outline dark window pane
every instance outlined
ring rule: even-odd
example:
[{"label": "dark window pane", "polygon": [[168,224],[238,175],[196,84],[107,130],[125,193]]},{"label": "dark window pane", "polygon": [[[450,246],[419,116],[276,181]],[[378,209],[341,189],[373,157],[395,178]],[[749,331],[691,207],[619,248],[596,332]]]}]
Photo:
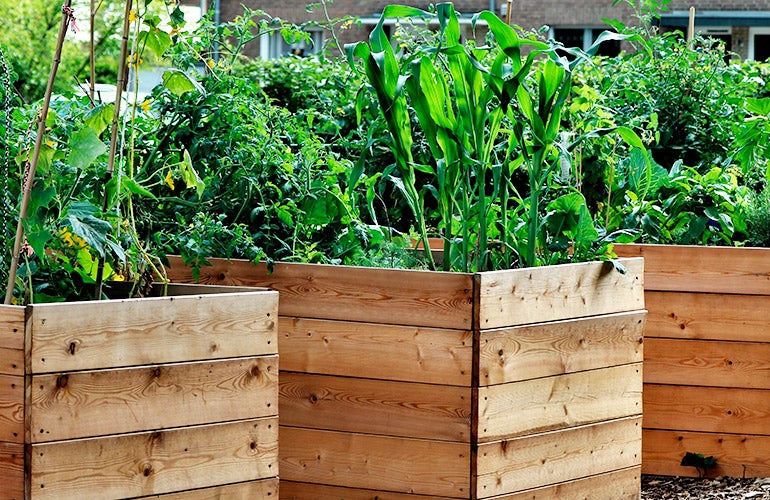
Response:
[{"label": "dark window pane", "polygon": [[758,34],[754,36],[754,59],[758,61],[762,61],[767,60],[770,56],[770,34]]},{"label": "dark window pane", "polygon": [[[600,45],[596,55],[611,57],[615,57],[619,55],[621,47],[620,40],[606,40]],[[601,29],[592,29],[592,40],[595,41],[605,30]]]},{"label": "dark window pane", "polygon": [[554,39],[559,42],[560,42],[566,47],[576,47],[582,49],[583,47],[584,29],[556,28],[554,30]]}]

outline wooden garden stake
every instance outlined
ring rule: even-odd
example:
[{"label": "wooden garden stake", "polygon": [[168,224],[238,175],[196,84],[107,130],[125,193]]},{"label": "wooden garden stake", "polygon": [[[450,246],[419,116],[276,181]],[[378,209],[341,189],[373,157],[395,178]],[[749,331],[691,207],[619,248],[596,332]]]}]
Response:
[{"label": "wooden garden stake", "polygon": [[74,16],[71,6],[71,0],[66,0],[62,8],[62,19],[53,61],[44,97],[43,105],[38,118],[38,129],[32,157],[29,164],[23,185],[23,191],[15,239],[9,272],[7,287],[4,303],[11,304],[17,272],[20,254],[25,235],[23,222],[26,218],[33,185],[46,127],[46,120],[58,68],[60,62],[63,45],[67,30],[71,22],[74,22]]},{"label": "wooden garden stake", "polygon": [[691,5],[689,12],[689,21],[688,25],[687,40],[688,44],[692,49],[692,42],[694,38],[695,30],[695,7]]},{"label": "wooden garden stake", "polygon": [[[121,109],[122,93],[126,79],[128,43],[132,5],[132,0],[127,0],[125,6],[124,21],[122,34],[121,47],[117,80],[117,84],[113,117],[111,129],[111,136],[107,170],[105,174],[102,212],[106,211],[108,207],[108,196],[107,185],[111,180],[114,170]],[[104,271],[105,257],[101,255],[98,261],[95,292],[95,299],[100,299],[102,295],[103,275]]]}]

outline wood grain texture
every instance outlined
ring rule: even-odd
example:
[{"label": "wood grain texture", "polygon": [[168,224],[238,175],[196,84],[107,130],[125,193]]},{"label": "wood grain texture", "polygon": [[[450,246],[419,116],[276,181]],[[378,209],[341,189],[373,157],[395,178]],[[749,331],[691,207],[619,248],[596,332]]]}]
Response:
[{"label": "wood grain texture", "polygon": [[497,330],[482,331],[480,335],[480,386],[492,385],[637,362],[642,362],[642,343],[645,314],[644,310],[586,318],[568,320]]},{"label": "wood grain texture", "polygon": [[24,485],[25,481],[24,470],[24,445],[21,443],[11,443],[0,441],[0,480],[2,480],[2,487],[0,487],[0,499],[5,500],[24,500]]},{"label": "wood grain texture", "polygon": [[756,436],[741,434],[718,434],[655,430],[643,430],[643,450],[642,473],[648,474],[671,475],[697,477],[698,473],[694,467],[684,467],[679,464],[686,452],[696,452],[708,456],[714,456],[717,460],[717,466],[709,470],[708,476],[713,477],[723,476],[740,477],[770,477],[770,458],[767,453],[770,448],[770,436]]},{"label": "wood grain texture", "polygon": [[523,435],[632,416],[642,416],[642,363],[633,364],[493,386],[479,389],[478,440],[483,443]]},{"label": "wood grain texture", "polygon": [[30,395],[28,409],[30,414],[31,442],[35,443],[187,426],[278,415],[278,355],[271,356],[228,359],[219,361],[147,366],[137,368],[38,375],[30,377]]},{"label": "wood grain texture", "polygon": [[577,500],[636,500],[640,499],[641,481],[641,465],[629,468],[579,479],[513,494],[492,497],[488,500],[566,500],[570,499]]},{"label": "wood grain texture", "polygon": [[281,371],[280,381],[280,407],[281,425],[370,434],[463,442],[469,443],[471,438],[471,392],[470,388],[302,374]]},{"label": "wood grain texture", "polygon": [[764,390],[701,387],[645,384],[643,397],[645,429],[660,429],[669,430],[770,435],[770,391]]},{"label": "wood grain texture", "polygon": [[621,257],[645,257],[645,290],[746,294],[770,294],[770,249],[760,248],[715,247],[676,245],[614,245],[614,252]]},{"label": "wood grain texture", "polygon": [[24,375],[24,340],[25,318],[25,308],[20,306],[0,305],[0,374],[17,375]]},{"label": "wood grain texture", "polygon": [[648,314],[644,337],[656,337],[711,340],[761,342],[770,342],[770,331],[767,327],[770,322],[770,296],[724,294],[661,292],[646,291],[645,295]]},{"label": "wood grain texture", "polygon": [[418,495],[410,493],[397,493],[380,490],[376,490],[357,488],[350,488],[321,485],[317,484],[288,481],[282,479],[280,485],[280,500],[448,500],[449,497],[430,495]]},{"label": "wood grain texture", "polygon": [[478,327],[482,329],[498,328],[544,322],[644,309],[643,281],[643,259],[626,259],[621,262],[627,269],[627,274],[621,274],[608,262],[593,262],[480,273],[476,275],[479,296]]},{"label": "wood grain texture", "polygon": [[267,418],[154,432],[33,445],[30,452],[31,462],[30,488],[32,499],[83,499],[97,490],[101,498],[119,498],[152,495],[272,477],[277,475],[278,459],[278,417]]},{"label": "wood grain texture", "polygon": [[473,344],[471,331],[412,327],[405,326],[281,317],[279,321],[279,345],[282,371],[286,371],[441,384],[471,387]]},{"label": "wood grain texture", "polygon": [[410,493],[461,498],[469,498],[470,448],[468,444],[378,436],[288,427],[281,426],[280,445],[281,452],[280,475],[283,480],[327,485],[390,491],[397,493]]},{"label": "wood grain texture", "polygon": [[274,292],[241,293],[134,299],[77,303],[32,305],[27,329],[27,361],[30,365],[29,373],[45,373],[142,365],[270,354],[277,353],[276,311],[278,295]]},{"label": "wood grain texture", "polygon": [[208,488],[154,496],[145,498],[151,499],[166,500],[270,500],[279,498],[279,482],[278,478],[270,478],[266,479],[225,485]]},{"label": "wood grain texture", "polygon": [[644,377],[646,383],[702,386],[759,389],[770,389],[770,343],[727,342],[648,338],[645,343],[645,372]]},{"label": "wood grain texture", "polygon": [[[471,328],[473,285],[472,275],[467,274],[292,263],[276,263],[272,273],[268,273],[266,266],[242,260],[208,259],[213,264],[200,269],[200,283],[268,287],[281,293],[280,314],[286,316],[445,328],[466,329]],[[179,258],[171,257],[168,276],[175,282],[193,282],[192,275]]]},{"label": "wood grain texture", "polygon": [[631,417],[624,419],[605,422],[565,430],[555,431],[480,445],[478,452],[478,476],[477,491],[479,499],[514,493],[641,465],[641,417]]},{"label": "wood grain texture", "polygon": [[24,377],[8,375],[0,375],[0,441],[24,444],[24,416],[25,400]]}]

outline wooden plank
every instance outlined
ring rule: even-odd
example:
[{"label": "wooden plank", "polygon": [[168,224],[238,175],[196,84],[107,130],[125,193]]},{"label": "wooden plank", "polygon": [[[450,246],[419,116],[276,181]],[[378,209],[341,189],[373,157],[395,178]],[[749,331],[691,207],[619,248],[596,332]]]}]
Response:
[{"label": "wooden plank", "polygon": [[762,248],[671,245],[614,245],[614,252],[621,257],[645,257],[645,290],[748,294],[761,294],[770,295],[770,249]]},{"label": "wooden plank", "polygon": [[94,369],[271,354],[277,353],[276,312],[278,296],[275,292],[242,293],[134,299],[107,301],[33,305],[28,328],[27,357],[32,373],[57,372]]},{"label": "wooden plank", "polygon": [[463,498],[469,498],[470,445],[448,442],[377,436],[281,426],[280,447],[281,452],[280,475],[282,480],[406,493]]},{"label": "wooden plank", "polygon": [[477,496],[483,498],[513,493],[573,480],[580,478],[641,465],[641,416],[623,419],[511,439],[480,445],[478,452],[478,473]]},{"label": "wooden plank", "polygon": [[482,329],[498,328],[620,312],[632,311],[644,309],[643,282],[643,259],[626,259],[621,262],[628,269],[626,274],[619,273],[610,262],[593,262],[480,273],[476,275],[478,284],[479,298],[478,326]]},{"label": "wooden plank", "polygon": [[644,379],[646,383],[722,387],[761,389],[770,389],[770,343],[725,342],[650,338],[645,341]]},{"label": "wooden plank", "polygon": [[[208,259],[212,264],[201,269],[200,278],[201,283],[267,287],[281,293],[280,314],[286,316],[392,324],[445,328],[467,329],[472,327],[473,281],[470,274],[293,263],[276,263],[271,274],[265,264],[255,265],[249,261],[242,260]],[[170,257],[169,277],[176,282],[194,282],[190,270],[186,268],[178,257]]]},{"label": "wooden plank", "polygon": [[700,453],[706,456],[714,456],[718,464],[707,472],[709,477],[729,476],[734,477],[770,477],[770,461],[767,454],[770,449],[770,436],[757,436],[742,434],[716,434],[655,430],[645,429],[643,435],[643,453],[642,470],[643,474],[653,474],[698,477],[695,467],[684,467],[679,464],[686,452]]},{"label": "wooden plank", "polygon": [[30,488],[32,499],[78,499],[85,498],[97,491],[102,498],[119,498],[159,494],[272,477],[276,475],[278,464],[278,417],[267,418],[161,431],[32,445],[30,456],[31,461]]},{"label": "wooden plank", "polygon": [[568,320],[497,330],[482,331],[480,335],[480,386],[491,385],[638,362],[642,362],[642,343],[645,313],[640,311]]},{"label": "wooden plank", "polygon": [[478,441],[482,443],[549,430],[571,427],[607,420],[642,414],[642,363],[614,367],[480,388],[479,393]]},{"label": "wooden plank", "polygon": [[405,326],[281,317],[279,321],[279,345],[282,371],[287,371],[368,378],[444,384],[471,387],[473,344],[471,331],[411,327]]},{"label": "wooden plank", "polygon": [[418,495],[410,493],[397,493],[380,490],[338,487],[288,481],[282,479],[280,485],[280,500],[442,500],[450,498],[431,495]]},{"label": "wooden plank", "polygon": [[24,407],[25,403],[24,382],[24,377],[19,376],[3,375],[0,374],[0,441],[15,443],[24,443]]},{"label": "wooden plank", "polygon": [[645,384],[643,396],[644,414],[644,429],[653,429],[770,435],[770,391],[765,390],[703,387]]},{"label": "wooden plank", "polygon": [[556,499],[563,500],[569,499],[614,500],[638,500],[641,495],[641,465],[629,468],[579,479],[513,494],[492,497],[488,500],[552,500]]},{"label": "wooden plank", "polygon": [[31,442],[35,443],[178,427],[278,415],[278,355],[271,356],[228,359],[219,361],[147,366],[127,369],[88,371],[60,374],[37,375],[30,378],[29,403]]},{"label": "wooden plank", "polygon": [[371,434],[464,442],[471,442],[471,388],[351,378],[300,374],[282,371],[280,377],[280,407],[281,425]]},{"label": "wooden plank", "polygon": [[0,374],[17,375],[24,375],[24,336],[25,308],[20,306],[0,305]]},{"label": "wooden plank", "polygon": [[659,292],[645,291],[645,298],[649,312],[644,337],[659,337],[733,341],[770,342],[770,331],[767,327],[770,322],[770,297],[729,294]]},{"label": "wooden plank", "polygon": [[200,489],[168,494],[145,497],[149,499],[170,500],[233,500],[237,499],[246,500],[259,500],[278,499],[279,485],[278,477],[266,479],[219,486],[211,488]]},{"label": "wooden plank", "polygon": [[23,443],[10,443],[0,441],[0,478],[2,481],[2,487],[0,490],[0,497],[4,500],[24,500],[24,484],[25,480],[24,471],[24,447]]}]

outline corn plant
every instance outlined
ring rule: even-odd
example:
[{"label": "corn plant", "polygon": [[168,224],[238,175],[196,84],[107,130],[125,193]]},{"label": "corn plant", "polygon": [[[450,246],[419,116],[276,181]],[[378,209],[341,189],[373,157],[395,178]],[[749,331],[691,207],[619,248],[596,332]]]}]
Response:
[{"label": "corn plant", "polygon": [[[561,116],[570,93],[572,62],[558,53],[559,45],[521,36],[489,10],[474,15],[473,25],[487,25],[490,45],[479,47],[474,42],[462,43],[459,22],[452,3],[441,3],[431,13],[412,7],[392,5],[385,9],[368,42],[346,45],[348,59],[353,68],[360,59],[370,86],[374,89],[388,126],[400,178],[394,179],[415,216],[421,241],[428,248],[424,209],[426,192],[436,197],[440,221],[438,227],[444,242],[444,269],[485,270],[495,267],[532,266],[554,262],[548,253],[549,229],[585,238],[599,236],[590,220],[591,231],[577,231],[563,223],[587,225],[585,217],[562,217],[560,224],[547,224],[543,209],[561,153],[557,146],[561,130]],[[431,43],[418,44],[416,51],[396,54],[384,28],[386,19],[437,20],[438,32]],[[429,145],[434,164],[417,164],[412,153],[413,137],[411,109]],[[526,197],[521,195],[512,181],[513,172],[522,167],[529,178]],[[421,189],[415,184],[417,171],[427,173],[433,181]],[[574,209],[574,203],[548,204],[551,210]],[[426,258],[432,266],[431,253],[426,251]]]}]

